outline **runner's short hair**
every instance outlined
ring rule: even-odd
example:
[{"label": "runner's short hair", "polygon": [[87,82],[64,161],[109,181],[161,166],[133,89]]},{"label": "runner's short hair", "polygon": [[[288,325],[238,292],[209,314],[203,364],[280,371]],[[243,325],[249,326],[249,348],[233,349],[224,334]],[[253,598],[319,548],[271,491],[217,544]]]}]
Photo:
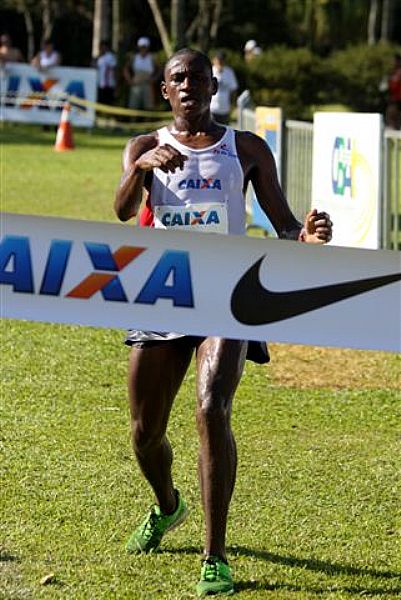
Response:
[{"label": "runner's short hair", "polygon": [[164,76],[168,68],[170,67],[171,63],[182,56],[189,55],[201,58],[205,64],[210,70],[211,76],[213,72],[212,69],[212,65],[209,57],[205,54],[197,50],[190,48],[183,48],[174,53],[168,60],[165,65],[164,72]]}]

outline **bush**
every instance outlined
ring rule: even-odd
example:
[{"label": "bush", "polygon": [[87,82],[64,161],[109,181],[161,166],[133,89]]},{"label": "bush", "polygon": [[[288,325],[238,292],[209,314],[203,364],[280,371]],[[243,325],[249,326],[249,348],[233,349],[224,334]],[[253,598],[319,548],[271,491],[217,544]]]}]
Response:
[{"label": "bush", "polygon": [[256,104],[274,104],[282,107],[286,116],[290,118],[307,118],[309,105],[321,102],[325,91],[326,73],[323,59],[316,55],[306,48],[294,49],[289,49],[282,47],[277,47],[267,50],[247,65],[247,81],[253,97]]},{"label": "bush", "polygon": [[249,88],[255,105],[272,105],[282,107],[286,118],[311,119],[316,106],[338,104],[355,111],[383,111],[386,97],[380,85],[392,66],[393,56],[397,48],[390,45],[380,44],[375,46],[359,45],[337,52],[326,58],[320,57],[307,48],[291,49],[283,47],[274,47],[267,50],[247,64],[239,53],[227,52],[228,58],[227,63],[234,68],[240,83],[240,91]]},{"label": "bush", "polygon": [[333,54],[328,60],[329,69],[334,75],[332,95],[332,101],[343,102],[356,111],[382,111],[386,100],[386,95],[381,88],[381,82],[386,79],[393,63],[393,56],[396,51],[396,47],[386,44],[379,44],[375,46],[364,45],[351,47]]}]

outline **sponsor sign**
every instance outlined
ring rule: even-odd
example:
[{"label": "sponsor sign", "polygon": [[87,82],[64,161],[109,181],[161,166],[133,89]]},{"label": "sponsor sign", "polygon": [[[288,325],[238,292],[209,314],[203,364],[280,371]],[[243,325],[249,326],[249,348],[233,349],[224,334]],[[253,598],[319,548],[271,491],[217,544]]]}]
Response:
[{"label": "sponsor sign", "polygon": [[173,331],[197,335],[215,335],[233,338],[395,351],[401,351],[401,261],[399,252],[338,248],[286,241],[169,230],[159,230],[112,224],[18,215],[3,213],[0,246],[0,283],[1,313],[3,317],[114,328],[133,328],[158,331]]},{"label": "sponsor sign", "polygon": [[[41,71],[30,65],[15,63],[7,63],[0,73],[1,82],[1,120],[20,122],[57,125],[60,120],[60,115],[65,99],[70,95],[95,103],[97,94],[96,69],[84,68],[56,67]],[[74,126],[90,127],[94,126],[95,116],[94,108],[72,105],[71,120]]]},{"label": "sponsor sign", "polygon": [[[273,155],[276,164],[279,181],[281,180],[282,158],[282,119],[283,121],[282,109],[278,107],[256,107],[255,113],[256,123],[256,133],[266,141]],[[254,193],[253,192],[252,207],[252,224],[261,227],[266,230],[275,234],[275,230],[270,221],[261,208]]]},{"label": "sponsor sign", "polygon": [[314,118],[312,195],[312,206],[328,212],[334,224],[332,245],[366,248],[379,248],[380,244],[381,158],[382,134],[382,117],[378,114],[344,113],[315,113]]}]

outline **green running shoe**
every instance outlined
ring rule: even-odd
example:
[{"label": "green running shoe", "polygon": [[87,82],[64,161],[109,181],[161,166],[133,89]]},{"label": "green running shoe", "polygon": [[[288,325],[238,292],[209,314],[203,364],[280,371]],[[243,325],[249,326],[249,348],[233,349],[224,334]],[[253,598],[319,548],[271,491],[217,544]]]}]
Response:
[{"label": "green running shoe", "polygon": [[169,531],[181,524],[185,519],[187,515],[187,506],[185,502],[181,497],[177,489],[176,491],[177,505],[175,512],[170,515],[166,515],[162,513],[158,505],[154,505],[142,523],[134,532],[129,539],[126,548],[129,553],[148,553],[157,550],[161,542],[163,536]]},{"label": "green running shoe", "polygon": [[215,595],[219,594],[224,595],[229,595],[234,593],[234,586],[230,568],[228,564],[218,557],[213,556],[209,556],[203,562],[200,579],[196,587],[196,590],[199,597],[203,597],[209,595]]}]

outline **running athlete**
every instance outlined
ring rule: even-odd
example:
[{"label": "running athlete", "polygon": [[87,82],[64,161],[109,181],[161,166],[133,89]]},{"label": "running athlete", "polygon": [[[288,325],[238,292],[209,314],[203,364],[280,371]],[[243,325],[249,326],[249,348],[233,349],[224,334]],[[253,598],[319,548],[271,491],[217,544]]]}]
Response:
[{"label": "running athlete", "polygon": [[[259,202],[281,238],[321,244],[331,240],[332,224],[327,214],[313,210],[306,217],[303,227],[291,212],[279,185],[273,156],[265,142],[253,133],[236,131],[216,123],[211,119],[210,102],[218,87],[208,57],[197,51],[185,49],[173,55],[166,64],[161,90],[164,98],[169,101],[173,112],[173,122],[167,127],[147,135],[141,135],[129,141],[123,155],[123,175],[116,194],[115,211],[123,222],[138,214],[144,189],[155,227],[187,227],[226,234],[245,234],[245,189],[252,182]],[[231,594],[234,590],[232,575],[227,561],[225,543],[227,516],[236,476],[236,446],[230,422],[233,397],[241,377],[248,350],[248,341],[131,330],[126,341],[132,346],[128,378],[133,446],[139,466],[154,492],[157,502],[127,542],[128,552],[150,552],[158,548],[164,534],[180,524],[186,517],[187,507],[182,495],[175,487],[171,475],[172,451],[166,432],[171,407],[188,368],[194,351],[196,356],[197,427],[200,440],[199,475],[206,530],[203,563],[196,593],[201,597],[211,594]],[[185,224],[183,207],[212,211],[215,216],[209,224]],[[263,359],[263,347],[257,354],[257,362],[268,362],[267,353]]]}]

